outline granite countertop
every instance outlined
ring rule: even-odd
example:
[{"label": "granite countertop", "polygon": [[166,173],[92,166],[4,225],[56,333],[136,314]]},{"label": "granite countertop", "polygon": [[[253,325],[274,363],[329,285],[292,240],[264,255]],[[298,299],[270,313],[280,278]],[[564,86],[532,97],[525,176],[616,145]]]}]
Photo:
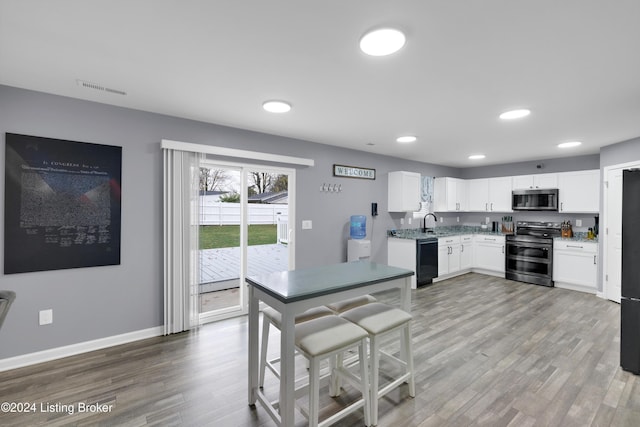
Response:
[{"label": "granite countertop", "polygon": [[[422,232],[421,228],[390,230],[387,231],[387,236],[392,237],[406,239],[422,239],[446,237],[450,236],[471,234],[494,235],[504,236],[512,233],[493,232],[490,230],[481,228],[480,226],[445,226],[429,229],[427,233]],[[554,240],[559,241],[573,241],[597,243],[599,238],[587,239],[587,232],[574,232],[574,236],[570,238],[555,237]]]},{"label": "granite countertop", "polygon": [[556,237],[555,236],[554,241],[572,241],[581,242],[594,243],[598,243],[598,237],[596,237],[592,239],[588,239],[587,237],[587,233],[585,232],[574,232],[574,236],[570,238],[562,237]]},{"label": "granite countertop", "polygon": [[449,236],[473,234],[499,235],[503,236],[506,233],[498,232],[494,232],[488,229],[484,229],[479,226],[445,226],[429,229],[429,232],[424,233],[421,228],[392,230],[388,230],[387,236],[406,239],[421,239],[447,237]]}]

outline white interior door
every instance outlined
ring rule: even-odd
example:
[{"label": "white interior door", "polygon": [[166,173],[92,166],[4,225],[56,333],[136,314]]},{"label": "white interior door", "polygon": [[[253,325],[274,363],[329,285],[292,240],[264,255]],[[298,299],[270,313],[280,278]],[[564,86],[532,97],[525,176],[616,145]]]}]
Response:
[{"label": "white interior door", "polygon": [[622,169],[613,169],[608,172],[606,193],[607,191],[605,223],[605,239],[606,263],[604,267],[605,280],[604,282],[606,298],[619,303],[621,296],[621,270],[622,248]]}]

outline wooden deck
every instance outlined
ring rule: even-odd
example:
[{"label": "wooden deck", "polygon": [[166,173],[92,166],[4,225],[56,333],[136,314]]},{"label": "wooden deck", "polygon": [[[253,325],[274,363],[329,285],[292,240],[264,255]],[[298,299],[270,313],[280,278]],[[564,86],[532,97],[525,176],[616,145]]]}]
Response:
[{"label": "wooden deck", "polygon": [[[201,270],[201,292],[209,292],[222,289],[227,289],[229,285],[224,285],[224,282],[239,278],[240,268],[240,247],[208,249],[200,251],[202,269]],[[281,244],[270,244],[268,245],[260,245],[248,246],[248,274],[252,275],[288,270],[288,246]]]}]

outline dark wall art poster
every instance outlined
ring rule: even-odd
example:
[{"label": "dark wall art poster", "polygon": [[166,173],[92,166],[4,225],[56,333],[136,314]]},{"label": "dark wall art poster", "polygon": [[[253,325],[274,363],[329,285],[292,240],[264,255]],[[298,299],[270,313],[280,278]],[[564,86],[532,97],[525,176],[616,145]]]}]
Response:
[{"label": "dark wall art poster", "polygon": [[120,264],[121,218],[121,175],[122,147],[70,141],[6,133],[5,181],[4,268],[4,274]]}]

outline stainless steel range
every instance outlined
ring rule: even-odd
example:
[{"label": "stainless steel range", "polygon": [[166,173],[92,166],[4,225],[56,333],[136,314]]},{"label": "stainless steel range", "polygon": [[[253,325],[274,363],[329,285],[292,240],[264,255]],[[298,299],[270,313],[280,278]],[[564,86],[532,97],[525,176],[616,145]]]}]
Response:
[{"label": "stainless steel range", "polygon": [[554,286],[552,278],[553,264],[553,238],[561,235],[561,224],[546,222],[524,222],[517,222],[515,234],[506,236],[506,256],[505,260],[506,272],[505,277],[508,279],[551,287]]}]

